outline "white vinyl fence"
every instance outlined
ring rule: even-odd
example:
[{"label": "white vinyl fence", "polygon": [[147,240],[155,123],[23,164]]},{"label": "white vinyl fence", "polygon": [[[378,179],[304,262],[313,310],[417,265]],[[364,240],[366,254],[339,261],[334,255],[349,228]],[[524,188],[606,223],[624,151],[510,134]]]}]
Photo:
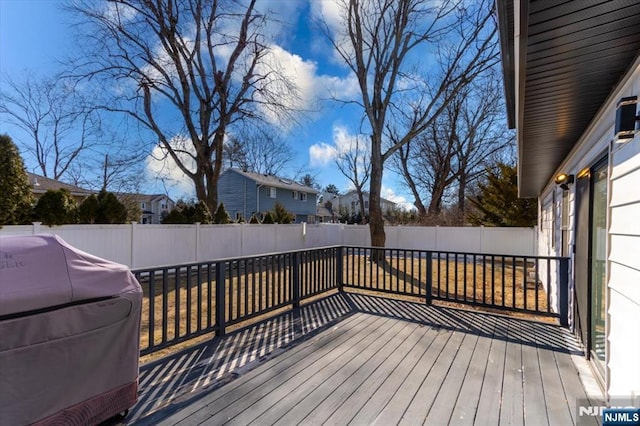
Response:
[{"label": "white vinyl fence", "polygon": [[[336,224],[253,225],[249,224],[209,225],[151,225],[147,224],[107,225],[69,225],[49,227],[37,223],[30,225],[0,227],[0,236],[51,233],[58,235],[70,244],[86,252],[135,268],[141,268],[201,261],[335,245],[370,246],[369,226]],[[392,248],[521,255],[537,255],[535,228],[445,227],[389,226],[385,228],[387,247]]]}]

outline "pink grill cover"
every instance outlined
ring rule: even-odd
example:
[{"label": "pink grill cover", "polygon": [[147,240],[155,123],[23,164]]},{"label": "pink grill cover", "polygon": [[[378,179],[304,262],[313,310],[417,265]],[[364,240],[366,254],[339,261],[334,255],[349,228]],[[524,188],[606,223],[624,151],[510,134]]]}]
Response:
[{"label": "pink grill cover", "polygon": [[[120,398],[113,392],[128,392],[135,387],[138,375],[139,339],[142,293],[140,286],[127,267],[85,253],[70,246],[57,236],[48,235],[0,237],[0,316],[5,317],[0,320],[0,424],[22,425],[54,418],[72,407],[77,412],[96,410],[96,402]],[[115,412],[82,423],[99,422]]]},{"label": "pink grill cover", "polygon": [[90,299],[113,296],[133,291],[141,292],[139,285],[127,267],[89,254],[72,247],[56,235],[42,235],[28,236],[8,236],[0,237],[0,316],[50,307]]}]

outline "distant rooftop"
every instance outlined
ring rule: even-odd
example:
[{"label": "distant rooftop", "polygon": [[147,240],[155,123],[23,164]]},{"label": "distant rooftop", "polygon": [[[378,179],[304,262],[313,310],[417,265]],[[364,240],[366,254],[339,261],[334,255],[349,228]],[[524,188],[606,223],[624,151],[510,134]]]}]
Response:
[{"label": "distant rooftop", "polygon": [[68,190],[73,196],[89,196],[95,193],[95,191],[89,190],[53,179],[32,173],[27,172],[29,182],[33,192],[37,194],[42,194],[49,190],[55,191],[63,188]]},{"label": "distant rooftop", "polygon": [[291,179],[279,177],[277,176],[244,171],[237,169],[229,169],[224,173],[231,171],[238,173],[262,185],[267,186],[292,190],[293,191],[298,191],[316,194],[319,192],[316,189],[300,184]]}]

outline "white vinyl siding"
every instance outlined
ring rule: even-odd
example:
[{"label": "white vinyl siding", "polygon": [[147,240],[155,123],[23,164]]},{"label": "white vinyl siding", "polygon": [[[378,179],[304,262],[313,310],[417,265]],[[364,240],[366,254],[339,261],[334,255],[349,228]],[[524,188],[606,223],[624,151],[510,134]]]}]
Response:
[{"label": "white vinyl siding", "polygon": [[638,331],[640,320],[640,228],[640,191],[638,187],[640,180],[640,135],[636,135],[634,139],[623,144],[614,144],[612,151],[610,188],[611,192],[610,207],[610,223],[609,236],[610,240],[609,267],[609,343],[610,395],[626,395],[635,394],[637,400],[628,402],[636,404],[640,403],[640,341]]}]

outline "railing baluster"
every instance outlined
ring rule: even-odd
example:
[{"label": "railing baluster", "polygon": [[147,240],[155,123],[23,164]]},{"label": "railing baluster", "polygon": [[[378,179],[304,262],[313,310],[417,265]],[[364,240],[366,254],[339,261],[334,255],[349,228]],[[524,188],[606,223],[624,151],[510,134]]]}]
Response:
[{"label": "railing baluster", "polygon": [[186,305],[186,324],[187,322],[186,331],[187,335],[192,333],[192,286],[191,271],[191,267],[187,265],[186,270],[186,286],[187,290]]},{"label": "railing baluster", "polygon": [[505,260],[505,256],[502,256],[501,259],[502,264],[501,269],[501,306],[505,307],[505,271],[506,267]]},{"label": "railing baluster", "polygon": [[535,306],[535,310],[538,311],[539,309],[538,285],[539,268],[539,264],[538,259],[534,259],[535,264],[535,268],[534,273],[535,274],[534,279],[534,288]]},{"label": "railing baluster", "polygon": [[[546,295],[547,307],[546,312],[552,312],[551,307],[551,301],[550,297],[552,285],[551,280],[551,263],[550,265],[551,260],[548,258],[546,259],[547,267],[547,284]],[[556,282],[556,287],[557,287],[561,284],[558,282],[560,281]]]},{"label": "railing baluster", "polygon": [[491,255],[491,304],[494,305],[496,304],[496,259],[494,255]]},{"label": "railing baluster", "polygon": [[[427,304],[431,304],[433,299],[465,303],[514,311],[523,311],[560,318],[561,324],[566,325],[568,314],[568,258],[562,258],[454,252],[436,252],[401,248],[357,247],[338,246],[334,247],[239,258],[223,261],[205,262],[134,271],[136,277],[148,292],[143,323],[147,327],[148,343],[140,352],[146,354],[210,331],[223,335],[227,327],[290,304],[297,309],[306,298],[337,288],[342,291],[345,286],[403,295],[424,296]],[[557,290],[558,309],[552,306],[553,298],[550,292],[553,288]],[[508,261],[511,262],[511,285],[506,284]],[[534,283],[533,292],[529,292],[528,283],[529,277]],[[557,286],[551,283],[557,276]],[[529,300],[529,293],[536,300]],[[546,266],[546,274],[540,272]],[[516,278],[522,272],[522,279]]]},{"label": "railing baluster", "polygon": [[212,327],[212,318],[215,314],[212,311],[212,300],[213,296],[212,291],[212,284],[211,263],[207,263],[207,270],[206,274],[207,278],[207,313],[206,328],[209,329]]},{"label": "railing baluster", "polygon": [[476,254],[473,254],[473,297],[472,302],[475,303],[477,302],[477,263]]},{"label": "railing baluster", "polygon": [[455,258],[454,259],[454,283],[455,293],[454,293],[456,302],[458,299],[458,254],[454,253]]},{"label": "railing baluster", "polygon": [[162,268],[162,322],[162,344],[166,343],[168,339],[167,333],[168,325],[168,272],[166,268]]},{"label": "railing baluster", "polygon": [[180,276],[181,268],[177,267],[173,269],[175,270],[174,277],[175,299],[175,304],[174,308],[175,310],[174,317],[175,321],[174,338],[177,338],[181,336],[180,329],[180,304],[181,306],[180,299]]},{"label": "railing baluster", "polygon": [[154,340],[155,332],[155,271],[151,271],[149,275],[148,291],[149,293],[149,312],[148,335],[148,345],[151,349],[155,344]]},{"label": "railing baluster", "polygon": [[215,314],[216,336],[224,336],[226,331],[225,299],[226,291],[226,285],[225,262],[217,262],[215,266],[215,285],[216,291]]},{"label": "railing baluster", "polygon": [[512,260],[513,262],[513,268],[512,287],[512,308],[516,308],[516,257],[514,256]]},{"label": "railing baluster", "polygon": [[426,262],[427,260],[426,267],[426,299],[427,305],[432,305],[432,252],[428,251],[426,254]]},{"label": "railing baluster", "polygon": [[525,257],[523,258],[525,271],[523,279],[524,280],[523,285],[524,301],[524,305],[523,307],[526,311],[527,307],[527,285],[528,265],[527,258]]}]

